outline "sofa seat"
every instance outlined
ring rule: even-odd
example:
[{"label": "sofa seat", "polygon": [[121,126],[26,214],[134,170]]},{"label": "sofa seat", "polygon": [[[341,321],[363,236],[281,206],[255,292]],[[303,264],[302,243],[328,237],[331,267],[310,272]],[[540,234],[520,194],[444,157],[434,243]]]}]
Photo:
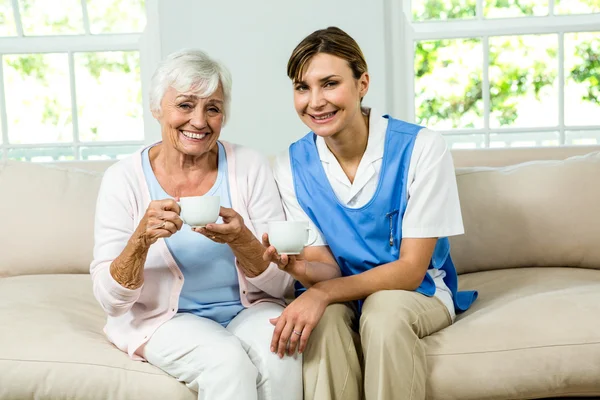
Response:
[{"label": "sofa seat", "polygon": [[480,297],[468,311],[460,315],[452,326],[425,339],[429,365],[428,398],[448,400],[491,400],[544,398],[567,396],[600,396],[600,271],[590,269],[558,268],[519,268],[471,273],[460,275],[460,289],[477,289]]},{"label": "sofa seat", "polygon": [[86,274],[65,274],[61,275],[36,275],[9,277],[0,279],[0,375],[0,399],[64,399],[133,400],[196,399],[197,395],[182,384],[148,363],[133,361],[107,341],[102,331],[106,317],[93,296],[90,276]]}]

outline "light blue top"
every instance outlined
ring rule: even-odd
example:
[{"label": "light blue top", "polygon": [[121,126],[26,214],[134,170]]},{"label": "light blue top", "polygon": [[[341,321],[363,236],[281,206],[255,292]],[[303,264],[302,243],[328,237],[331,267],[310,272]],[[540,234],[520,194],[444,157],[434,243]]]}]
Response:
[{"label": "light blue top", "polygon": [[[184,277],[184,284],[180,295],[178,313],[190,313],[213,320],[225,326],[244,308],[240,301],[239,285],[234,255],[228,245],[215,243],[202,235],[191,230],[190,225],[184,224],[180,231],[166,239],[166,243]],[[205,195],[220,195],[222,207],[231,207],[225,150],[221,143],[218,143],[219,152],[218,157],[218,174],[215,184]],[[166,193],[157,180],[149,160],[149,148],[142,153],[143,169],[152,200],[173,198]],[[216,223],[222,223],[221,216]]]}]

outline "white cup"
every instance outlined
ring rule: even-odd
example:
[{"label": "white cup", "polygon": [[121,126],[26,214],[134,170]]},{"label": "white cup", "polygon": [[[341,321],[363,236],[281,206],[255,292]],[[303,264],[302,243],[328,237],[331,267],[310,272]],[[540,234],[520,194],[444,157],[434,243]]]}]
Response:
[{"label": "white cup", "polygon": [[220,208],[220,196],[194,196],[192,197],[181,197],[178,203],[181,209],[180,216],[183,222],[195,228],[205,227],[207,224],[216,222],[219,216]]},{"label": "white cup", "polygon": [[[307,221],[277,221],[268,223],[268,232],[270,244],[275,247],[275,248],[279,254],[296,255],[300,254],[304,247],[312,245],[316,241],[317,237],[316,232],[310,228]],[[314,237],[310,240],[311,232]]]}]

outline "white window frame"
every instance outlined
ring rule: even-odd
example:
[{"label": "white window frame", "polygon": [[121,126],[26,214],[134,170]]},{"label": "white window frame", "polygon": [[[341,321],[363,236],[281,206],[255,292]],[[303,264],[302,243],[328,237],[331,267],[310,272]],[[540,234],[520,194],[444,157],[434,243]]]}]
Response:
[{"label": "white window frame", "polygon": [[25,36],[23,30],[19,7],[18,0],[11,0],[17,35],[9,37],[0,37],[0,60],[4,55],[62,53],[68,56],[71,103],[71,109],[73,124],[73,140],[69,142],[56,142],[28,144],[9,144],[8,121],[4,83],[3,62],[0,62],[0,113],[2,136],[0,161],[8,159],[9,150],[13,149],[64,148],[73,149],[74,161],[81,161],[80,147],[142,146],[145,140],[133,141],[104,141],[84,142],[80,140],[79,133],[74,62],[74,53],[83,52],[132,51],[137,51],[141,55],[140,39],[143,33],[91,34],[86,0],[80,0],[83,17],[84,33],[80,34],[36,36]]},{"label": "white window frame", "polygon": [[[483,63],[482,70],[484,115],[482,128],[438,130],[445,135],[483,134],[485,139],[484,148],[490,148],[490,134],[559,132],[559,146],[565,146],[566,140],[565,131],[600,131],[600,117],[598,125],[584,126],[565,126],[564,109],[564,37],[565,33],[588,32],[600,32],[600,13],[579,15],[554,15],[554,0],[549,0],[549,16],[530,16],[495,19],[487,19],[483,17],[483,0],[476,0],[476,17],[469,19],[446,20],[440,21],[412,21],[412,0],[384,0],[387,18],[385,35],[393,50],[388,53],[389,70],[387,78],[392,87],[388,101],[393,110],[404,119],[415,123],[415,70],[414,66],[415,44],[419,41],[450,39],[477,38],[481,39],[483,54]],[[559,34],[558,60],[559,112],[558,124],[554,126],[520,128],[512,127],[490,128],[490,101],[488,69],[489,65],[489,37],[501,36],[525,35],[528,34]]]}]

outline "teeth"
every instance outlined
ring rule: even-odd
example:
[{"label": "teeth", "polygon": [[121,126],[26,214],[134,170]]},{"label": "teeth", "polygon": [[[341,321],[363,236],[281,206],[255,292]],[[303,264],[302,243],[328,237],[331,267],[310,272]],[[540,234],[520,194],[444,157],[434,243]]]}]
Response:
[{"label": "teeth", "polygon": [[325,115],[321,116],[315,116],[314,118],[317,120],[322,120],[327,119],[333,116],[335,114],[332,112]]},{"label": "teeth", "polygon": [[206,133],[202,134],[198,134],[186,131],[180,131],[184,134],[183,135],[189,138],[198,139],[202,139],[208,134]]}]

